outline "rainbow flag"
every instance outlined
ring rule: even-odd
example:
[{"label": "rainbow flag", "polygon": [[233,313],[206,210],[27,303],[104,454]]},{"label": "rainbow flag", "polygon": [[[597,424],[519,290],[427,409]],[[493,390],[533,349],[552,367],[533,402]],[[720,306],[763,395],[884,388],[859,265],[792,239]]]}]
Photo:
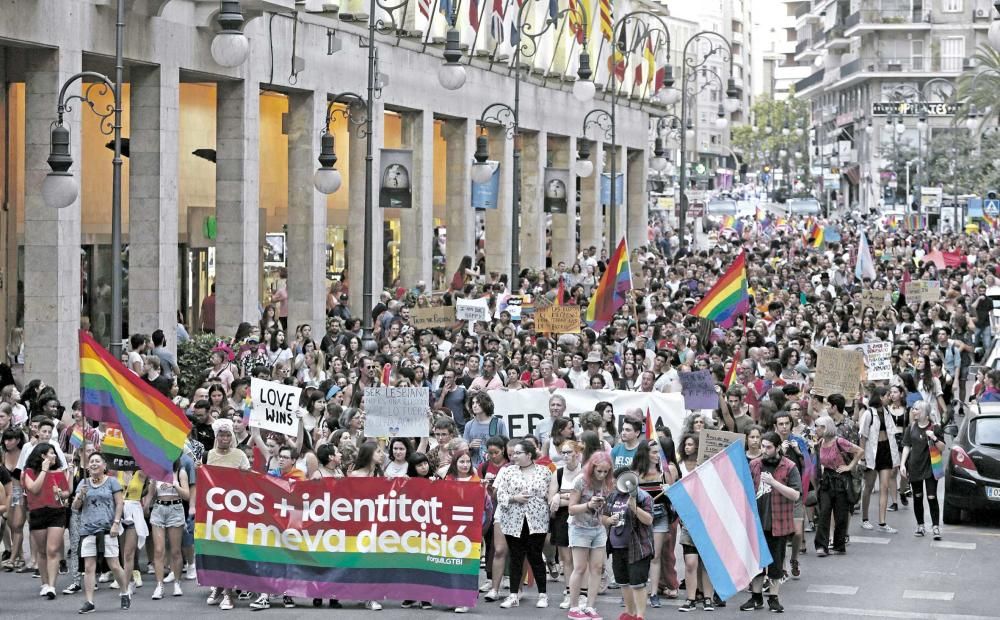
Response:
[{"label": "rainbow flag", "polygon": [[733,263],[700,302],[691,309],[689,314],[714,321],[724,328],[731,327],[736,317],[747,312],[750,307],[745,253],[741,252]]},{"label": "rainbow flag", "polygon": [[644,425],[645,437],[648,440],[652,440],[657,438],[657,436],[654,425],[652,417],[650,408],[648,406],[647,408]]},{"label": "rainbow flag", "polygon": [[609,261],[607,268],[592,296],[586,312],[585,320],[592,329],[599,331],[611,322],[614,315],[626,302],[626,295],[632,288],[632,281],[627,244],[624,236]]},{"label": "rainbow flag", "polygon": [[728,390],[736,381],[736,371],[740,362],[740,351],[738,348],[734,354],[732,362],[723,382],[724,389]]},{"label": "rainbow flag", "polygon": [[82,447],[85,441],[84,435],[81,428],[78,426],[74,426],[73,431],[70,435],[69,442],[74,448],[78,448]]},{"label": "rainbow flag", "polygon": [[818,248],[823,244],[825,232],[824,233],[824,228],[817,223],[812,226],[807,238],[806,243],[809,247]]},{"label": "rainbow flag", "polygon": [[982,217],[982,227],[983,232],[989,232],[996,233],[998,230],[998,225],[997,218],[992,217],[985,213],[984,213]]},{"label": "rainbow flag", "polygon": [[935,442],[931,441],[928,441],[928,449],[932,474],[935,480],[940,480],[944,474],[944,469],[942,455]]},{"label": "rainbow flag", "polygon": [[166,481],[172,480],[174,462],[181,454],[192,425],[183,412],[167,398],[130,372],[91,337],[81,330],[79,337],[80,353],[82,413],[93,420],[120,425],[126,446],[140,468],[152,479]]}]

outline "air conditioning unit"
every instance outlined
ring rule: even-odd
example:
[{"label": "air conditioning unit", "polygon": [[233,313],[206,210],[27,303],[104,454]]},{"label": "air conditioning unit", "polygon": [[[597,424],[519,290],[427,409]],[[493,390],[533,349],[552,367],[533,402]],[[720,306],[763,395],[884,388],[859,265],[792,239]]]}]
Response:
[{"label": "air conditioning unit", "polygon": [[981,8],[975,10],[975,17],[978,18],[986,18],[988,14],[988,10]]}]

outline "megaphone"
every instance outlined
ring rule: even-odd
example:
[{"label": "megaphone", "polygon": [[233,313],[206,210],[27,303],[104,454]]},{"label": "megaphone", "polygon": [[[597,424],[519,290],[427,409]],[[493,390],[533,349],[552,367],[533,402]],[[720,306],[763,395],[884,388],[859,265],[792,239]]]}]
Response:
[{"label": "megaphone", "polygon": [[632,471],[627,471],[620,474],[616,479],[616,487],[618,491],[631,495],[637,495],[639,484],[639,479],[636,473]]}]

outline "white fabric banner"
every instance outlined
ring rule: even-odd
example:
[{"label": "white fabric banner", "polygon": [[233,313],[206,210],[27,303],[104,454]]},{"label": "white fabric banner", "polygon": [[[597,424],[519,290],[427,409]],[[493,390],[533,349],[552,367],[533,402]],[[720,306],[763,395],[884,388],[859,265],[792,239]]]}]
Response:
[{"label": "white fabric banner", "polygon": [[554,393],[545,388],[514,390],[493,390],[488,393],[494,403],[495,414],[501,416],[507,424],[512,437],[522,437],[534,433],[540,422],[549,418],[548,404],[550,396],[556,394],[565,397],[567,406],[566,413],[576,424],[579,431],[578,417],[582,412],[593,411],[597,402],[606,401],[612,404],[616,419],[616,426],[620,429],[622,419],[628,409],[640,409],[643,420],[648,407],[655,427],[659,425],[669,429],[675,442],[679,440],[685,413],[683,396],[679,393],[674,393],[565,389],[557,389]]}]

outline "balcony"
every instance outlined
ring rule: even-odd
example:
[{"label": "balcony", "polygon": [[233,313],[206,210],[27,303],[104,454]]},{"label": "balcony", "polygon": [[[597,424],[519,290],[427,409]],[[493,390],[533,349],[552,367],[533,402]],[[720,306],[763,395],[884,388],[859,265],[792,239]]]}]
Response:
[{"label": "balcony", "polygon": [[917,77],[926,78],[944,75],[953,76],[961,73],[963,57],[943,57],[938,55],[929,57],[915,57],[894,59],[863,57],[854,59],[840,66],[839,71],[839,78],[826,81],[831,89],[841,89],[870,78],[900,79],[900,74],[907,74],[907,78]]},{"label": "balcony", "polygon": [[799,62],[812,59],[819,55],[822,47],[822,41],[815,41],[811,39],[804,39],[796,44],[794,56],[794,61]]},{"label": "balcony", "polygon": [[795,85],[795,90],[797,95],[800,95],[809,88],[822,84],[825,72],[823,68],[808,77],[798,81]]},{"label": "balcony", "polygon": [[807,14],[810,10],[810,6],[808,2],[803,2],[798,5],[795,10],[794,17],[797,19]]},{"label": "balcony", "polygon": [[836,25],[825,33],[824,38],[824,48],[830,50],[845,49],[850,47],[850,38],[845,35],[845,29],[844,25]]},{"label": "balcony", "polygon": [[847,36],[883,30],[908,31],[921,30],[930,30],[932,25],[930,12],[913,11],[909,9],[898,9],[872,10],[856,11],[844,21],[845,32]]}]

